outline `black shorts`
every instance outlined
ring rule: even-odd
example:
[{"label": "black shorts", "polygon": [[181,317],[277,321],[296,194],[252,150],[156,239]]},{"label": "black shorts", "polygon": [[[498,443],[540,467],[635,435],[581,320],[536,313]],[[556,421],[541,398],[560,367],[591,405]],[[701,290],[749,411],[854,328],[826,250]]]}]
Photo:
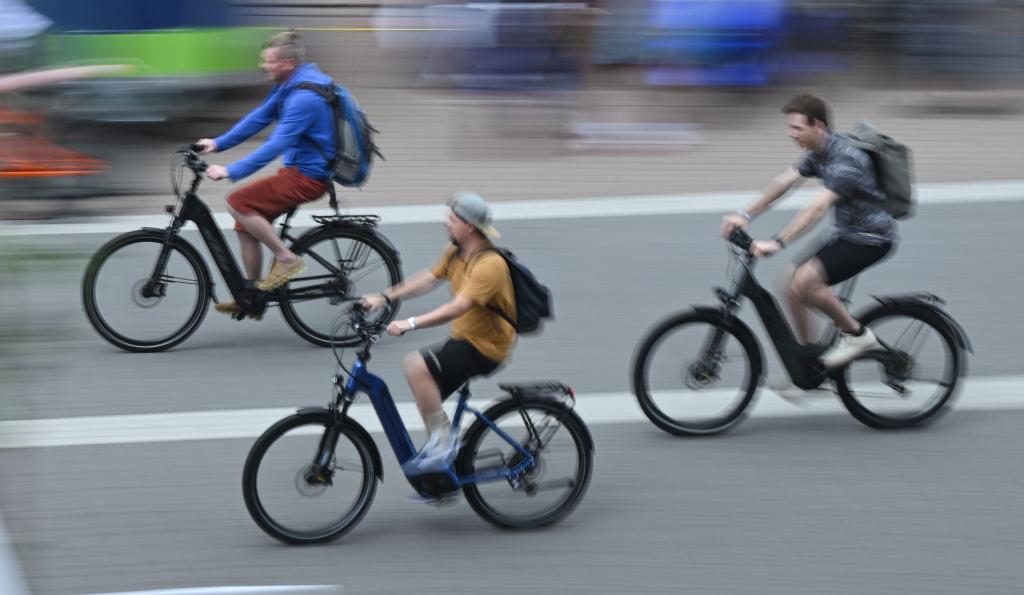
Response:
[{"label": "black shorts", "polygon": [[880,245],[869,245],[852,242],[839,238],[832,238],[813,255],[822,263],[826,276],[826,284],[831,286],[850,279],[889,255],[893,247],[893,242]]},{"label": "black shorts", "polygon": [[447,398],[471,378],[492,373],[501,364],[491,360],[484,356],[466,340],[450,339],[443,343],[426,348],[420,351],[430,373],[439,388],[442,399]]}]

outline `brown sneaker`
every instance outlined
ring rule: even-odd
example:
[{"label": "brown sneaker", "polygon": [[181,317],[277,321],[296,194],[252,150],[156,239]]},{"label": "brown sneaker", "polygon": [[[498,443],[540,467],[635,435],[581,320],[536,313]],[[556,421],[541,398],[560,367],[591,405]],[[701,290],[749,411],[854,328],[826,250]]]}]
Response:
[{"label": "brown sneaker", "polygon": [[229,301],[215,304],[214,308],[217,312],[228,315],[235,315],[241,312],[241,308],[234,299]]},{"label": "brown sneaker", "polygon": [[[235,317],[244,312],[234,299],[229,301],[215,304],[214,308],[217,312]],[[263,317],[263,313],[256,313],[246,312],[245,317],[258,321],[262,320]]]},{"label": "brown sneaker", "polygon": [[297,258],[296,260],[290,263],[284,263],[275,259],[270,271],[266,278],[256,283],[256,287],[263,291],[270,291],[278,288],[293,279],[306,270],[306,268],[301,258]]}]

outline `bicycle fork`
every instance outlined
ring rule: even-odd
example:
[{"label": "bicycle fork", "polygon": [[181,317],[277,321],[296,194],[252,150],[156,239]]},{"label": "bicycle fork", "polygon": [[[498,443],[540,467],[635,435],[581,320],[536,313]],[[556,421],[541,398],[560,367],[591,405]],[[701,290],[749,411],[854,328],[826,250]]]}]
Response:
[{"label": "bicycle fork", "polygon": [[170,255],[174,239],[177,234],[177,230],[172,226],[167,229],[165,235],[162,247],[150,277],[144,285],[141,290],[142,297],[149,299],[154,298],[163,298],[166,294],[166,284],[162,280]]}]

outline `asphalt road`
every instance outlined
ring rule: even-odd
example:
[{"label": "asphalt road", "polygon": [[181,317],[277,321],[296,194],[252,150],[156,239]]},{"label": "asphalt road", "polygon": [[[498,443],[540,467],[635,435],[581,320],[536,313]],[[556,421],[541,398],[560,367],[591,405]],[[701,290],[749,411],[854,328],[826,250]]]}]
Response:
[{"label": "asphalt road", "polygon": [[[504,532],[487,525],[464,504],[437,510],[404,503],[408,489],[382,439],[386,478],[364,523],[331,546],[282,547],[261,533],[245,513],[238,479],[250,439],[0,450],[0,506],[30,586],[36,594],[89,593],[207,585],[340,584],[350,593],[509,593],[543,589],[567,593],[1016,593],[1022,582],[1024,464],[1020,460],[1022,412],[974,412],[965,407],[921,432],[875,432],[843,415],[752,417],[732,433],[710,440],[676,440],[646,423],[601,424],[592,428],[598,446],[594,480],[580,508],[561,524],[544,531]],[[3,420],[296,406],[325,403],[334,366],[329,352],[306,344],[272,311],[261,323],[232,321],[211,312],[199,332],[178,348],[155,355],[124,354],[99,339],[82,316],[78,287],[88,255],[109,236],[5,239]],[[656,320],[671,311],[712,300],[710,288],[725,281],[726,250],[716,236],[718,215],[498,221],[508,245],[553,289],[557,318],[540,338],[522,338],[511,363],[492,379],[475,384],[476,399],[493,397],[497,381],[555,378],[569,383],[584,394],[627,391],[629,362],[635,343]],[[903,245],[891,260],[862,278],[855,303],[869,304],[868,294],[924,290],[940,294],[974,341],[971,377],[1020,375],[1017,341],[1021,203],[930,206],[902,229]],[[400,250],[407,273],[430,263],[445,240],[439,223],[383,226]],[[433,329],[378,343],[371,367],[389,382],[399,402],[410,399],[397,366],[403,353],[444,337]],[[443,292],[403,306],[410,316],[445,298]],[[756,228],[769,236],[787,217],[777,213]],[[781,269],[782,259],[759,268],[766,283]]]}]

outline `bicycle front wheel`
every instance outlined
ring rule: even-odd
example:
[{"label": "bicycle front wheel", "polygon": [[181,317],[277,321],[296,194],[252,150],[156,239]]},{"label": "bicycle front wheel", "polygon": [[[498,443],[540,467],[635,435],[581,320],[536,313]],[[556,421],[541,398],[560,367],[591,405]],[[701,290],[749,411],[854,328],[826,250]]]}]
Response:
[{"label": "bicycle front wheel", "polygon": [[208,273],[198,253],[178,237],[171,241],[165,264],[159,267],[160,256],[165,247],[164,235],[141,230],[117,237],[99,249],[89,262],[83,279],[82,292],[84,310],[90,323],[105,340],[122,349],[138,352],[153,352],[167,349],[185,340],[199,327],[208,309],[212,291]]},{"label": "bicycle front wheel", "polygon": [[[313,344],[324,347],[357,345],[361,339],[347,324],[336,324],[339,314],[350,311],[352,303],[364,294],[378,292],[397,284],[403,279],[397,255],[390,247],[376,237],[357,229],[325,229],[304,237],[291,249],[303,258],[307,269],[302,275],[291,281],[282,289],[281,310],[287,322],[297,334]],[[386,323],[393,319],[396,309],[387,314],[384,309],[370,317],[371,321]]]},{"label": "bicycle front wheel", "polygon": [[332,414],[326,410],[322,412],[296,414],[279,421],[256,440],[247,458],[243,473],[243,493],[246,506],[252,518],[261,529],[274,538],[289,544],[313,543],[336,539],[355,527],[369,509],[375,494],[379,470],[371,449],[362,436],[346,424],[336,424]]},{"label": "bicycle front wheel", "polygon": [[722,432],[738,424],[744,417],[755,395],[761,375],[760,352],[752,335],[741,331],[715,314],[700,312],[686,312],[666,319],[653,328],[640,343],[632,364],[633,391],[644,414],[660,429],[676,435],[706,435]]},{"label": "bicycle front wheel", "polygon": [[588,430],[576,413],[561,403],[549,399],[534,398],[499,402],[484,413],[497,427],[519,441],[534,458],[535,464],[520,475],[509,479],[499,476],[522,462],[522,455],[490,426],[477,419],[463,438],[463,445],[456,460],[456,471],[460,477],[492,475],[500,478],[488,482],[467,484],[463,489],[467,502],[484,519],[502,528],[530,528],[552,524],[561,520],[575,508],[588,487],[592,472],[593,447]]},{"label": "bicycle front wheel", "polygon": [[963,354],[950,328],[941,317],[927,309],[882,305],[861,316],[861,323],[871,329],[887,349],[865,355],[852,362],[835,377],[836,388],[845,407],[860,422],[877,429],[913,427],[934,420],[955,397],[964,368]]}]

